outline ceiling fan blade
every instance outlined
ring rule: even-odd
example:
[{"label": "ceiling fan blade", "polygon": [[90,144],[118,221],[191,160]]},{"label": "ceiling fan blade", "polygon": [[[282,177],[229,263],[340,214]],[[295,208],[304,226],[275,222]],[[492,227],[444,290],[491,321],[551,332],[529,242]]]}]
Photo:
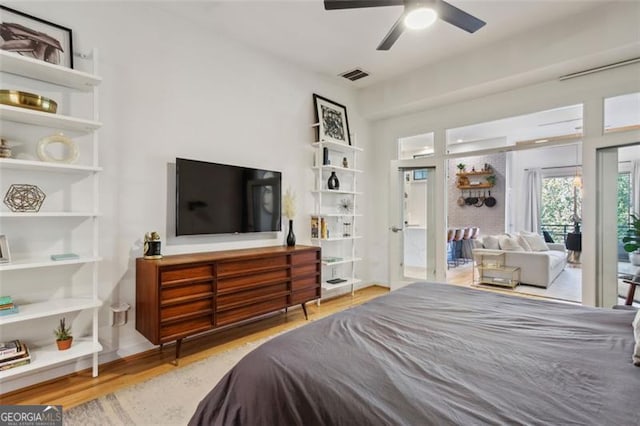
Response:
[{"label": "ceiling fan blade", "polygon": [[389,50],[401,35],[405,28],[403,21],[405,17],[406,13],[403,13],[394,24],[381,43],[378,45],[377,50]]},{"label": "ceiling fan blade", "polygon": [[324,4],[325,10],[351,9],[356,8],[362,8],[377,7],[390,6],[403,5],[405,1],[401,0],[324,0]]},{"label": "ceiling fan blade", "polygon": [[442,0],[437,2],[437,11],[440,19],[464,30],[470,33],[473,33],[484,26],[487,23]]}]

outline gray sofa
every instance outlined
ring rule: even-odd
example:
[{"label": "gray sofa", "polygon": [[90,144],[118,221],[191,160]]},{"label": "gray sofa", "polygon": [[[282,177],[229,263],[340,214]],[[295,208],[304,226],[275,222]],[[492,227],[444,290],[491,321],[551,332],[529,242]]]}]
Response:
[{"label": "gray sofa", "polygon": [[552,243],[548,243],[549,251],[512,251],[480,248],[481,242],[473,250],[474,260],[478,261],[478,255],[483,253],[488,254],[501,253],[505,253],[505,265],[512,266],[520,268],[520,283],[530,285],[546,288],[550,286],[557,277],[565,268],[567,261],[566,259],[567,255],[566,250],[563,244]]}]

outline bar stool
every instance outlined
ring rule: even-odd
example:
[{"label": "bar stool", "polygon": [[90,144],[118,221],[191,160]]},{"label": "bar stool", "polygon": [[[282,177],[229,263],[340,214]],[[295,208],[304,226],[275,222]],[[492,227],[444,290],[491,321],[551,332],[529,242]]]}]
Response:
[{"label": "bar stool", "polygon": [[455,255],[454,257],[455,250],[453,241],[454,239],[455,230],[450,227],[447,231],[447,268],[449,269],[450,266],[457,266],[457,263],[455,261]]},{"label": "bar stool", "polygon": [[456,228],[453,239],[454,251],[454,259],[457,267],[460,263],[459,262],[461,258],[462,254],[462,241],[464,233],[464,228]]},{"label": "bar stool", "polygon": [[461,258],[465,265],[472,257],[472,246],[473,244],[471,238],[473,228],[469,227],[464,228],[462,237],[461,248]]}]

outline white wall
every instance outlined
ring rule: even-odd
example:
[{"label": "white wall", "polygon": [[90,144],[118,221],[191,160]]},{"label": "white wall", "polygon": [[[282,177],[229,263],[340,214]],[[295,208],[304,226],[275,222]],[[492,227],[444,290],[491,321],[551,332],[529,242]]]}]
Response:
[{"label": "white wall", "polygon": [[[448,228],[458,228],[479,227],[480,236],[501,234],[505,232],[506,182],[507,184],[506,153],[494,153],[496,154],[456,158],[448,162],[448,177],[447,188]],[[488,190],[478,191],[462,191],[457,188],[457,181],[456,174],[458,170],[456,165],[460,163],[467,165],[466,171],[471,171],[472,167],[479,171],[486,164],[490,164],[496,179],[495,186],[490,189],[490,195],[496,199],[496,205],[492,207],[483,206],[479,207],[465,205],[460,207],[456,202],[463,193],[465,197],[489,196]],[[485,181],[485,175],[470,178],[481,182]]]},{"label": "white wall", "polygon": [[[365,148],[358,167],[370,172],[367,122],[362,119],[355,105],[355,91],[333,80],[281,61],[219,36],[212,30],[175,17],[144,2],[20,2],[9,6],[74,29],[74,51],[86,53],[95,47],[99,50],[99,74],[104,78],[100,90],[100,119],[105,125],[100,131],[100,164],[103,168],[100,190],[101,229],[100,252],[104,259],[100,266],[100,298],[106,302],[100,313],[100,338],[106,353],[115,350],[122,356],[150,348],[151,344],[135,331],[135,312],[130,312],[128,325],[111,329],[108,307],[112,302],[125,301],[135,307],[135,258],[141,256],[141,241],[145,232],[155,230],[161,232],[164,254],[276,245],[284,244],[285,233],[238,236],[211,236],[166,238],[173,225],[166,220],[171,176],[167,167],[179,157],[277,170],[282,172],[284,189],[290,186],[297,195],[298,213],[294,225],[298,244],[310,244],[309,216],[313,208],[312,148],[313,92],[348,106],[351,131],[357,132],[357,144]],[[364,172],[358,188],[365,193],[363,211],[371,211],[369,174]],[[365,217],[360,234],[369,235],[372,219]],[[365,284],[370,281],[366,261],[360,266]],[[368,258],[367,245],[360,244],[359,255]],[[79,70],[87,66],[77,59]],[[43,371],[35,380],[47,378]],[[4,383],[3,390],[8,390],[11,384]]]}]

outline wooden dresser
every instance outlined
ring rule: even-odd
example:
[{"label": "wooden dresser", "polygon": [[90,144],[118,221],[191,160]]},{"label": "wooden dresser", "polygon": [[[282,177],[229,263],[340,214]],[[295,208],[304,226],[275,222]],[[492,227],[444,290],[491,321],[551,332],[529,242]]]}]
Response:
[{"label": "wooden dresser", "polygon": [[317,299],[321,296],[321,253],[319,247],[305,246],[285,247],[271,247],[167,256],[161,259],[153,260],[138,258],[136,262],[136,329],[155,345],[176,341],[176,359],[179,358],[182,339],[195,334],[232,324],[274,311],[285,309],[300,303],[307,317],[305,302]]}]

